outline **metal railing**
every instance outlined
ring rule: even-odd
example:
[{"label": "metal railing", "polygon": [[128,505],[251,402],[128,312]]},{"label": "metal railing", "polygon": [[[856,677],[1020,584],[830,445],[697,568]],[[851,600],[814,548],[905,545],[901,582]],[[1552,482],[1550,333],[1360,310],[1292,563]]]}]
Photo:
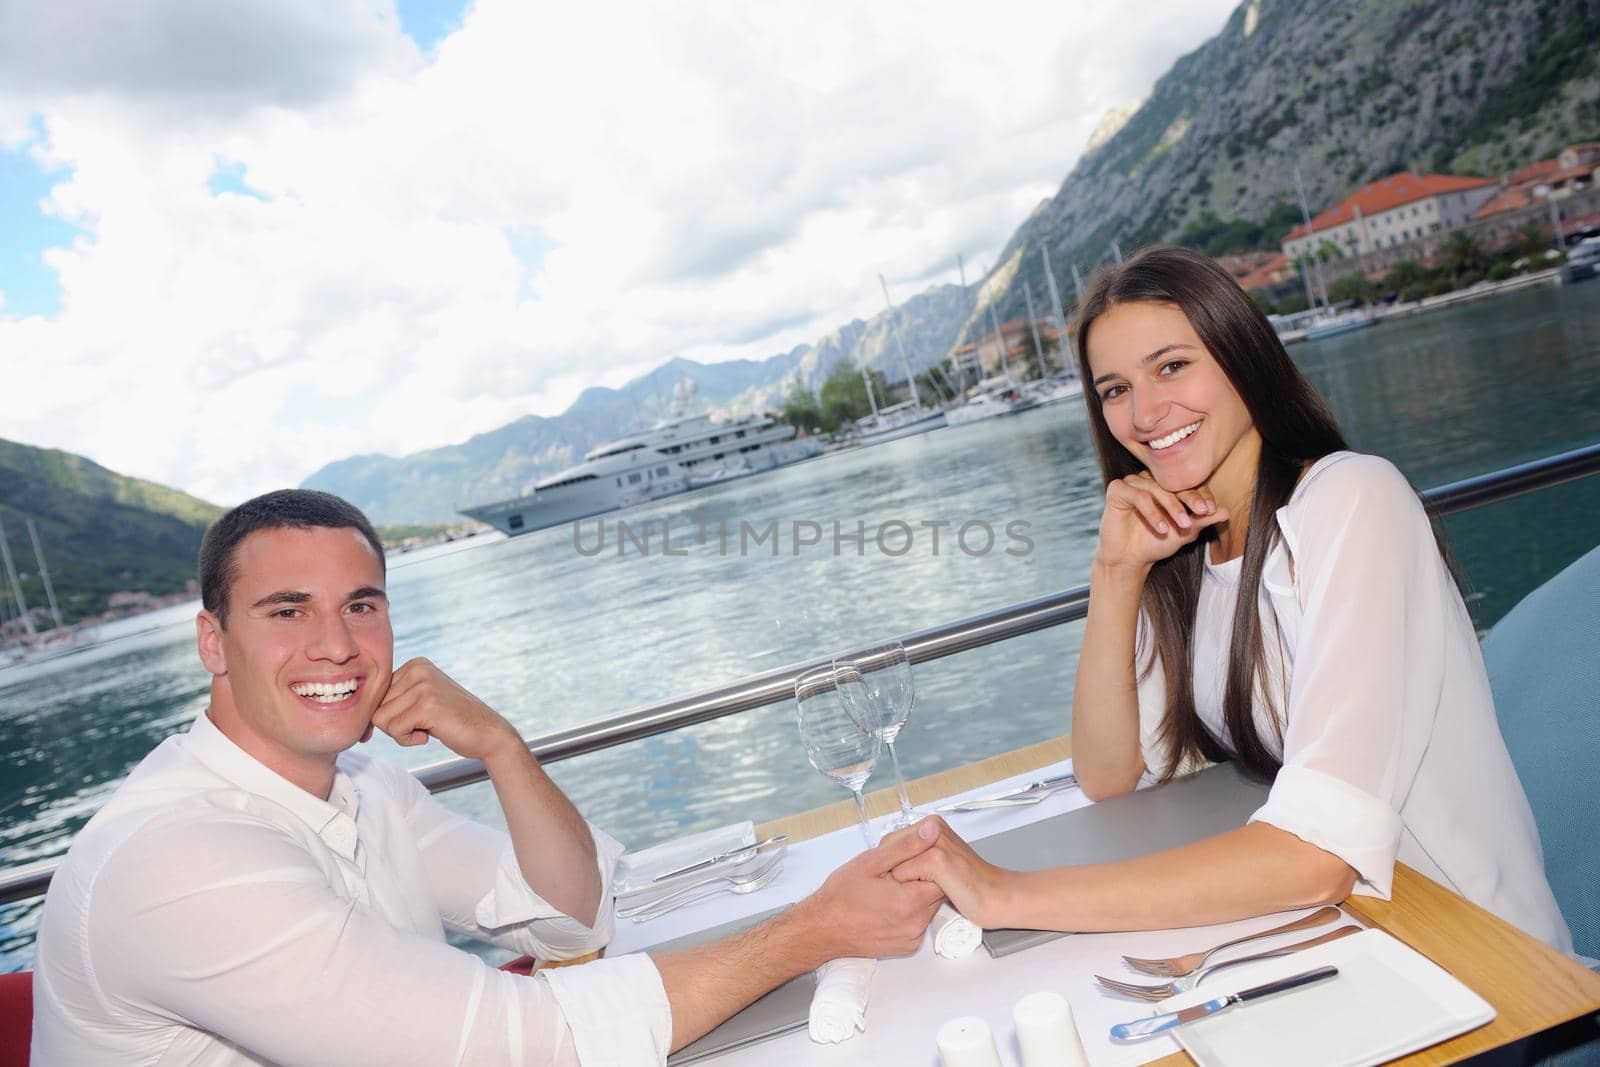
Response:
[{"label": "metal railing", "polygon": [[[799,675],[834,658],[826,656],[753,675],[723,685],[528,739],[528,747],[543,764],[560,761],[788,700]],[[931,661],[1079,619],[1087,615],[1089,587],[1084,585],[901,636],[912,663]],[[1430,514],[1439,518],[1600,473],[1599,443],[1440,486],[1420,494]],[[485,781],[489,777],[480,760],[456,758],[420,767],[412,772],[433,793]],[[36,896],[44,893],[58,861],[48,860],[0,873],[0,905]]]}]

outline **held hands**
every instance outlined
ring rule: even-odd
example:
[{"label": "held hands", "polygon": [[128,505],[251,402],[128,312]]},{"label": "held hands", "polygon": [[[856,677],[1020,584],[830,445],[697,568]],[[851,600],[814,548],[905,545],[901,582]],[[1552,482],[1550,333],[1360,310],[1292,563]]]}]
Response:
[{"label": "held hands", "polygon": [[1208,485],[1173,493],[1162,488],[1147,471],[1112,481],[1107,487],[1105,508],[1102,516],[1096,562],[1115,567],[1145,567],[1169,557],[1191,542],[1207,527],[1226,522],[1229,517],[1227,510],[1218,506]]},{"label": "held hands", "polygon": [[937,815],[926,818],[903,832],[917,835],[927,846],[893,868],[892,877],[907,884],[935,884],[962,915],[981,928],[989,929],[1009,925],[1002,915],[1004,891],[1011,872],[985,861]]},{"label": "held hands", "polygon": [[902,882],[890,875],[892,870],[929,848],[930,842],[917,836],[915,827],[888,834],[875,849],[864,852],[835,870],[807,903],[814,907],[819,926],[830,945],[825,958],[854,957],[881,958],[907,956],[915,953],[945,893],[931,882]]},{"label": "held hands", "polygon": [[386,694],[374,713],[371,726],[391,736],[400,745],[410,747],[425,744],[432,735],[462,757],[485,759],[504,746],[508,738],[520,747],[522,743],[512,726],[500,715],[424,658],[411,659],[394,672]]}]

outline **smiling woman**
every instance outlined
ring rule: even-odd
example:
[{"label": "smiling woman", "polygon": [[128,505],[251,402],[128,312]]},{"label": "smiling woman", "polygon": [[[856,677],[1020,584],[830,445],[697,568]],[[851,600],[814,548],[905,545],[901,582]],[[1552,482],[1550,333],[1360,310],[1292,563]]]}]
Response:
[{"label": "smiling woman", "polygon": [[930,830],[938,845],[895,875],[935,880],[964,915],[985,926],[1091,931],[1193,926],[1341,900],[1353,891],[1388,898],[1398,859],[1566,952],[1572,941],[1546,881],[1532,815],[1499,731],[1473,626],[1417,495],[1391,463],[1348,451],[1334,419],[1247,296],[1213,260],[1184,249],[1154,248],[1096,278],[1079,313],[1078,352],[1083,379],[1095,383],[1088,407],[1106,490],[1073,705],[1073,766],[1083,790],[1097,800],[1228,759],[1273,787],[1247,826],[1188,846],[1118,863],[1021,873],[990,866],[942,825]]}]

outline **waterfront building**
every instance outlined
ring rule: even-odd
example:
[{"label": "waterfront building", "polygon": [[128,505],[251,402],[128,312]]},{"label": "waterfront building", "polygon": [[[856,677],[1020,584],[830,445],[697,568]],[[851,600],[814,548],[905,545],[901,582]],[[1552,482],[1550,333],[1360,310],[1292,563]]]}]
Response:
[{"label": "waterfront building", "polygon": [[1004,356],[992,329],[986,331],[974,341],[958,347],[950,354],[958,369],[974,375],[972,380],[1003,374],[1009,365],[1012,378],[1026,377],[1025,362],[1030,356],[1035,332],[1047,363],[1061,365],[1060,339],[1055,320],[1047,315],[1032,322],[1024,317],[1000,323],[1000,333],[1005,345]]},{"label": "waterfront building", "polygon": [[1469,222],[1477,209],[1498,191],[1498,184],[1490,178],[1402,172],[1366,184],[1312,219],[1310,228],[1303,224],[1290,231],[1280,244],[1284,255],[1289,262],[1310,254],[1325,243],[1333,243],[1344,256],[1358,256],[1434,234],[1447,233]]},{"label": "waterfront building", "polygon": [[1600,223],[1591,194],[1600,176],[1600,141],[1570,145],[1554,158],[1534,162],[1507,176],[1494,195],[1474,212],[1473,221],[1493,243],[1501,243],[1521,224],[1531,219],[1541,221],[1551,217],[1550,203],[1555,201],[1554,215],[1562,220],[1563,240],[1571,240]]},{"label": "waterfront building", "polygon": [[1218,263],[1234,277],[1239,286],[1247,292],[1258,292],[1272,300],[1280,299],[1296,286],[1297,280],[1294,268],[1281,252],[1254,250],[1214,257]]}]

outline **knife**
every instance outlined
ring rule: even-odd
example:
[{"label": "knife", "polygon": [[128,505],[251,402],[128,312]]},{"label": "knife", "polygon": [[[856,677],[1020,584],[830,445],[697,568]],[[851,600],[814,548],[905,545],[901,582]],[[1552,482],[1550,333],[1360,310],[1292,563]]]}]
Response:
[{"label": "knife", "polygon": [[1179,1011],[1114,1025],[1110,1029],[1111,1037],[1124,1040],[1152,1035],[1215,1014],[1235,1004],[1244,1003],[1322,981],[1339,975],[1337,967],[1325,966],[1188,1007]]},{"label": "knife", "polygon": [[766,846],[786,842],[789,838],[789,834],[779,834],[756,843],[727,851],[709,858],[691,863],[654,877],[651,883],[658,883],[676,876],[709,867],[743,853],[755,853]]}]

